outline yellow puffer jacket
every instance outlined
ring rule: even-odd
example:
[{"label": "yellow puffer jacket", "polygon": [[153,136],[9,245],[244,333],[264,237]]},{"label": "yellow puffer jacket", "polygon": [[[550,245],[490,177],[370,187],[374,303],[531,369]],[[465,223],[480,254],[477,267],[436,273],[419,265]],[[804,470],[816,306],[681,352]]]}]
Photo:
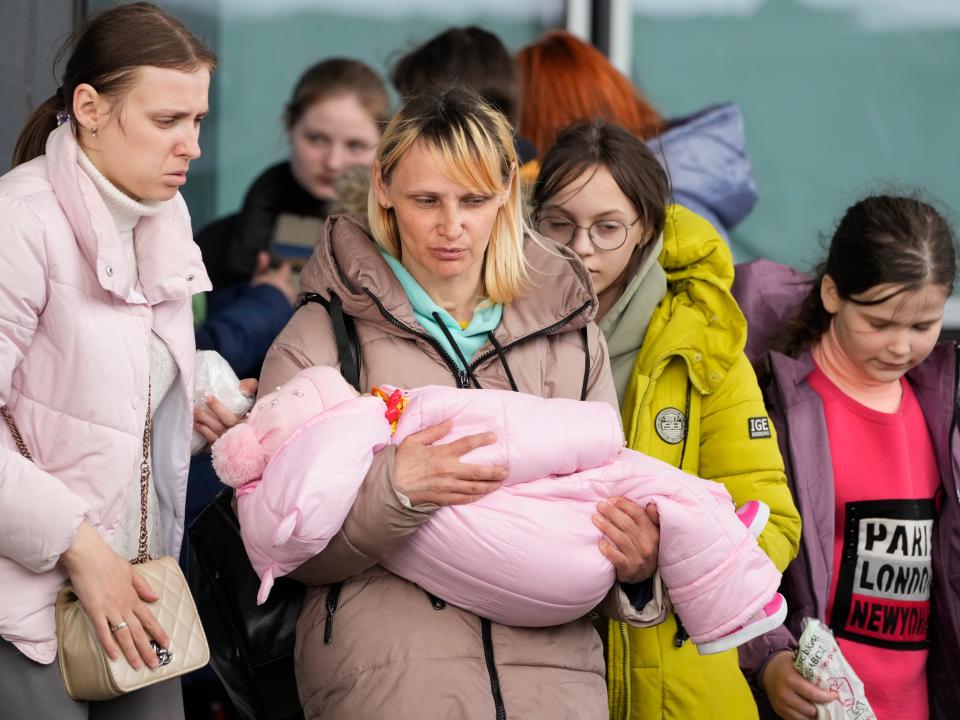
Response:
[{"label": "yellow puffer jacket", "polygon": [[[738,505],[755,498],[770,505],[771,519],[758,541],[781,572],[795,556],[800,536],[800,520],[785,479],[784,467],[771,424],[762,422],[767,416],[754,372],[743,352],[746,336],[746,322],[730,292],[733,276],[732,258],[725,242],[708,222],[682,206],[669,207],[660,262],[667,275],[667,292],[650,319],[622,405],[622,416],[629,447],[658,458],[695,475],[723,483]],[[702,657],[688,640],[677,648],[677,622],[672,613],[662,625],[641,629],[610,621],[608,633],[608,686],[612,720],[698,719],[747,720],[758,716],[750,690],[739,669],[736,651]]]}]

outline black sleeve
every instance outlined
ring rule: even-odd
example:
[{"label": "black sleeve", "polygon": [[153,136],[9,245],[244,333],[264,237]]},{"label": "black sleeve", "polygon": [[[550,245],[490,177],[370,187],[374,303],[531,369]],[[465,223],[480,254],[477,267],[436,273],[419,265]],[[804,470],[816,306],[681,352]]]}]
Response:
[{"label": "black sleeve", "polygon": [[654,597],[653,578],[651,577],[644,581],[630,584],[626,583],[621,583],[620,585],[633,607],[639,611],[643,609]]}]

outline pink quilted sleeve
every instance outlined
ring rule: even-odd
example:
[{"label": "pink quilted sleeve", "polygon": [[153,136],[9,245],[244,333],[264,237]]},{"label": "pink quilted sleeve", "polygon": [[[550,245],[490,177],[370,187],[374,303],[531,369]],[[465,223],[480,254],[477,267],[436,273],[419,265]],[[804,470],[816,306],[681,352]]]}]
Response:
[{"label": "pink quilted sleeve", "polygon": [[619,415],[608,403],[543,398],[516,392],[484,389],[466,390],[435,386],[410,391],[406,408],[400,419],[393,442],[398,444],[409,435],[449,419],[453,419],[453,430],[440,442],[447,443],[475,433],[492,432],[498,437],[496,443],[472,451],[461,459],[466,463],[507,467],[510,473],[505,484],[512,485],[551,475],[568,474],[606,465],[616,457],[624,442]]}]

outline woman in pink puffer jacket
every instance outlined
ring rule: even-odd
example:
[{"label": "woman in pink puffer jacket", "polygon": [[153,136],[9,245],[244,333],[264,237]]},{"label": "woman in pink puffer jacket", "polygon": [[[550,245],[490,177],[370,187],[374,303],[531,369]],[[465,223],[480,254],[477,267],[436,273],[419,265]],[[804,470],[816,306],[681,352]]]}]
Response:
[{"label": "woman in pink puffer jacket", "polygon": [[3,719],[136,717],[140,720],[182,720],[183,708],[179,679],[161,681],[107,701],[75,701],[68,696],[57,661],[56,598],[70,584],[106,654],[121,666],[158,668],[161,660],[154,646],[169,647],[174,628],[171,617],[156,618],[156,592],[128,560],[137,554],[177,555],[181,544],[190,449],[195,349],[191,297],[210,288],[180,189],[186,181],[191,162],[199,156],[199,122],[208,110],[208,87],[217,59],[177,20],[149,3],[134,3],[111,8],[87,20],[63,50],[62,87],[35,110],[17,140],[13,169],[0,178],[0,395],[7,427],[0,431],[0,709]]},{"label": "woman in pink puffer jacket", "polygon": [[584,616],[599,603],[614,582],[614,567],[596,550],[601,534],[591,521],[597,501],[618,495],[658,506],[661,528],[658,574],[693,640],[703,654],[731,648],[779,624],[786,609],[777,591],[780,575],[753,539],[765,521],[761,505],[751,504],[754,522],[737,513],[724,486],[693,477],[654,459],[624,448],[619,418],[610,405],[533,396],[497,390],[463,390],[434,386],[407,391],[389,388],[359,397],[334,368],[312,366],[257,404],[246,424],[230,430],[214,446],[214,466],[223,481],[237,488],[241,532],[250,560],[262,581],[258,602],[265,602],[275,578],[290,572],[321,551],[340,528],[376,451],[446,419],[453,421],[445,443],[482,431],[496,434],[496,443],[473,450],[464,461],[509,468],[503,487],[473,503],[443,507],[399,550],[381,561],[382,566],[444,600],[504,624],[534,627],[556,625]]}]

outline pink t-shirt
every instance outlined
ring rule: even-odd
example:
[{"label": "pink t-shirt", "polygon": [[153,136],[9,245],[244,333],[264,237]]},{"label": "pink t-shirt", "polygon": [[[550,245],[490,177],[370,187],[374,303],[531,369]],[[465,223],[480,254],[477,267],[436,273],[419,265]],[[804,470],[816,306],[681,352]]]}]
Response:
[{"label": "pink t-shirt", "polygon": [[896,413],[882,413],[858,403],[836,387],[818,367],[809,377],[809,383],[822,399],[829,438],[835,489],[834,569],[826,615],[843,653],[863,682],[868,699],[879,720],[925,720],[929,717],[926,675],[928,623],[930,611],[931,549],[935,495],[940,485],[939,472],[927,424],[909,383],[902,378],[902,400]]}]

